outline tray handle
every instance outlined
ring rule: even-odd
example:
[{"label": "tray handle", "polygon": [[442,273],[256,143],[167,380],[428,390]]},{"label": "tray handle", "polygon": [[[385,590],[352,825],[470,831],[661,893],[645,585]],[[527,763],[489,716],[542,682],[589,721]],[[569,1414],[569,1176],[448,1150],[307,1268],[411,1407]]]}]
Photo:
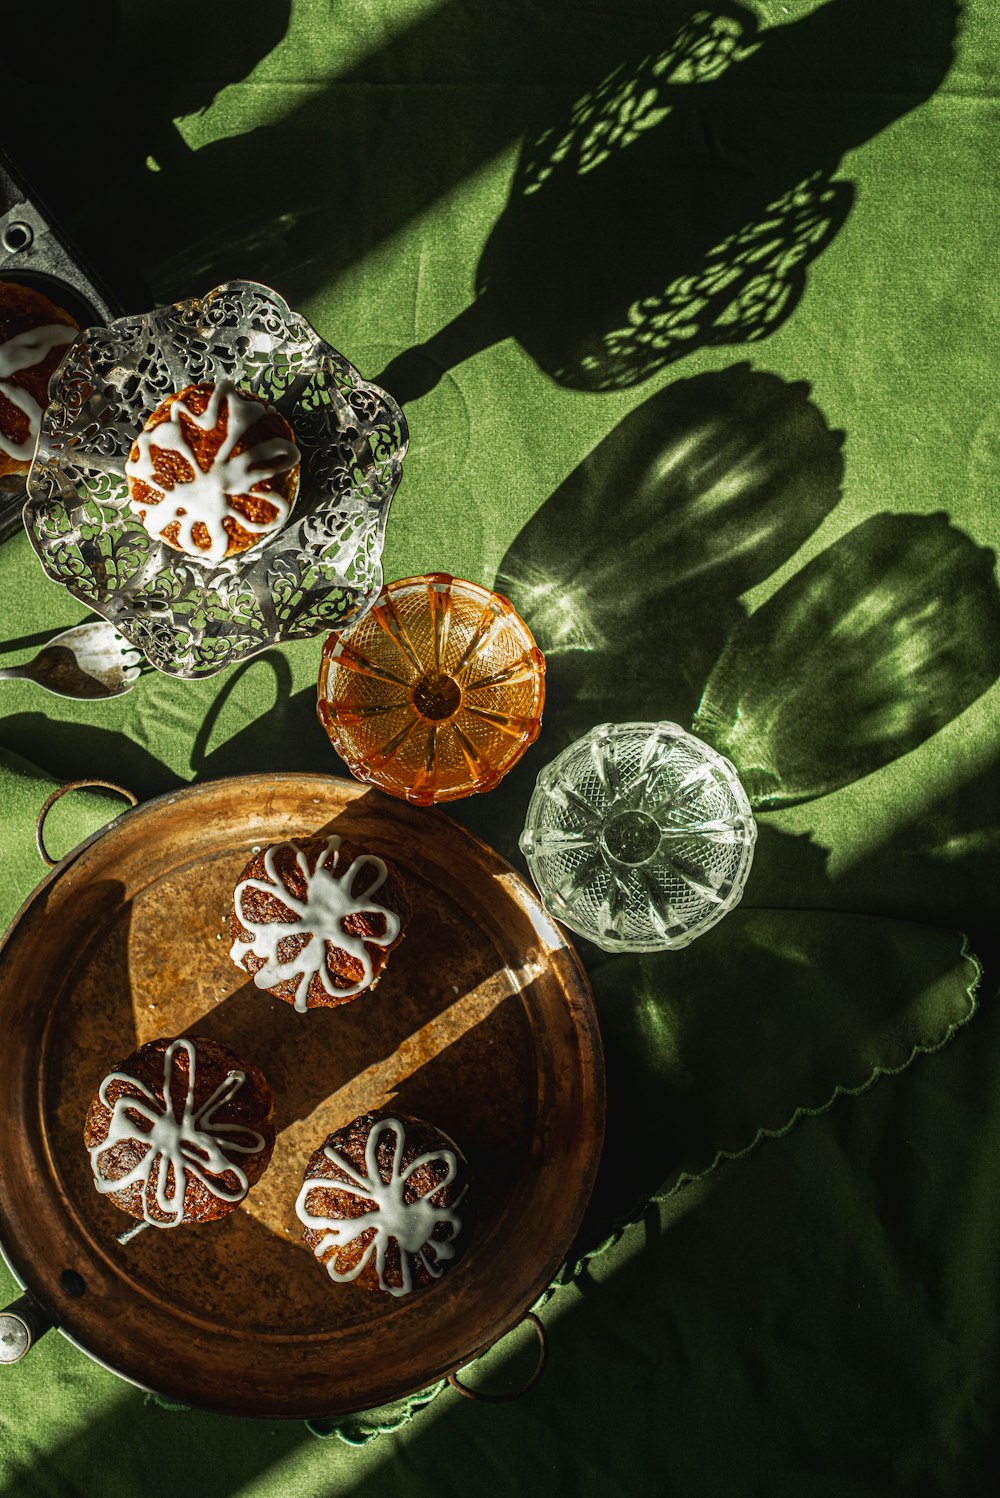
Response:
[{"label": "tray handle", "polygon": [[129,801],[132,808],[138,804],[138,798],[128,789],[116,783],[103,780],[88,779],[70,782],[58,787],[48,796],[40,809],[36,821],[35,838],[37,850],[43,862],[49,867],[55,867],[59,861],[52,857],[45,846],[43,834],[44,824],[49,812],[58,800],[68,792],[79,789],[102,788],[115,791]]},{"label": "tray handle", "polygon": [[30,1294],[26,1293],[0,1312],[0,1365],[13,1364],[20,1361],[30,1349],[53,1325],[52,1321]]},{"label": "tray handle", "polygon": [[[536,1313],[529,1311],[511,1331],[524,1322],[530,1323],[538,1341],[538,1353],[536,1365],[531,1375],[519,1388],[505,1393],[493,1394],[477,1391],[462,1383],[458,1375],[464,1369],[472,1364],[460,1365],[460,1368],[447,1375],[447,1381],[454,1390],[465,1397],[481,1403],[492,1404],[508,1403],[519,1398],[530,1390],[538,1381],[545,1367],[547,1351],[547,1342],[544,1326]],[[491,1346],[497,1346],[495,1341]]]}]

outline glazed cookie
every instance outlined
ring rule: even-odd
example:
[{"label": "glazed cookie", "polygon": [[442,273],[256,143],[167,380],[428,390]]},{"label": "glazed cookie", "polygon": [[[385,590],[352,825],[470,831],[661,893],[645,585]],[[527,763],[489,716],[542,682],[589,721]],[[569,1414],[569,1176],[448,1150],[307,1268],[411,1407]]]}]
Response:
[{"label": "glazed cookie", "polygon": [[230,924],[233,960],[254,976],[255,985],[292,1004],[299,1013],[309,1008],[337,1006],[374,987],[393,949],[400,943],[411,910],[399,874],[390,863],[332,835],[275,844],[256,853],[243,871],[235,889]]},{"label": "glazed cookie", "polygon": [[10,474],[27,474],[34,454],[42,414],[48,402],[49,381],[79,330],[73,318],[37,290],[0,280],[0,477]]},{"label": "glazed cookie", "polygon": [[125,468],[131,507],[147,530],[175,549],[200,560],[215,563],[248,549],[286,524],[297,496],[301,457],[292,429],[282,415],[258,396],[224,382],[191,385],[165,399],[149,417],[131,449]]},{"label": "glazed cookie", "polygon": [[165,1228],[217,1219],[234,1210],[268,1166],[275,1140],[272,1093],[262,1073],[219,1043],[200,1037],[160,1038],[141,1047],[104,1078],[86,1116],[85,1137],[98,1190],[126,1212],[154,1227]]},{"label": "glazed cookie", "polygon": [[362,1288],[399,1297],[432,1283],[465,1251],[471,1225],[468,1163],[454,1142],[432,1124],[408,1116],[369,1111],[330,1136],[310,1158],[296,1205],[306,1241],[335,1283],[353,1282]]}]

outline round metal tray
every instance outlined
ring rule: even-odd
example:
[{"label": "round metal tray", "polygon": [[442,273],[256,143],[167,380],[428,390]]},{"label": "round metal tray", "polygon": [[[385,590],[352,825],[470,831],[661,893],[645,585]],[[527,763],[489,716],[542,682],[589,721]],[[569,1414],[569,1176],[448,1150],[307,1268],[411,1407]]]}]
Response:
[{"label": "round metal tray", "polygon": [[[554,1274],[578,1227],[593,1183],[604,1130],[603,1065],[593,1000],[577,957],[520,878],[500,857],[438,812],[419,810],[346,780],[293,774],[240,777],[187,788],[129,811],[58,865],[27,901],[0,946],[0,1107],[5,1145],[0,1155],[0,1238],[15,1274],[69,1338],[120,1375],[171,1399],[240,1415],[299,1418],[359,1410],[416,1390],[467,1362],[515,1324]],[[154,1036],[186,1033],[214,1037],[261,1066],[275,1091],[278,1140],[270,1168],[237,1212],[205,1227],[143,1232],[124,1247],[115,1240],[130,1220],[94,1190],[81,1132],[88,1103],[109,1066]],[[327,1133],[374,1106],[428,1118],[459,1142],[476,1173],[477,1223],[468,1253],[439,1283],[402,1301],[331,1283],[302,1241],[294,1204],[306,1160]],[[414,909],[407,933],[374,992],[349,1005],[302,1015],[254,987],[229,958],[228,915],[233,885],[255,845],[331,829],[391,858],[405,874]]]}]

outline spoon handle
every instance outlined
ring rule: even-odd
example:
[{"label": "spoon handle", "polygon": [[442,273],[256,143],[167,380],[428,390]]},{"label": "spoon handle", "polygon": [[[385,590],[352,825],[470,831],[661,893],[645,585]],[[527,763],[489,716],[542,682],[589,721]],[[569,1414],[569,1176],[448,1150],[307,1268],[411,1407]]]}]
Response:
[{"label": "spoon handle", "polygon": [[0,679],[32,679],[31,674],[27,668],[23,667],[12,667],[0,669]]}]

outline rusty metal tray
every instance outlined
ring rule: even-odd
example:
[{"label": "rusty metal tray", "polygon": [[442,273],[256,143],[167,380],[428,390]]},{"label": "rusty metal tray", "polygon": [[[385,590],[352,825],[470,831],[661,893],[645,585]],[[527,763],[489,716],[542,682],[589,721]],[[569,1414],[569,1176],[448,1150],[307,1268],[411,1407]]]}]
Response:
[{"label": "rusty metal tray", "polygon": [[[130,810],[60,863],[27,901],[0,945],[0,1110],[5,1146],[0,1155],[0,1242],[17,1277],[72,1341],[120,1375],[165,1397],[225,1412],[271,1418],[325,1417],[399,1398],[460,1367],[514,1325],[552,1277],[577,1231],[593,1183],[604,1130],[603,1065],[592,995],[576,955],[521,878],[496,854],[437,811],[418,810],[348,780],[289,773],[240,777],[189,787]],[[130,1221],[94,1190],[81,1134],[87,1105],[107,1067],[154,1036],[190,1032],[216,1038],[262,1066],[275,1092],[278,1140],[271,1166],[240,1209],[211,1226],[142,1233],[124,1247],[115,1238]],[[302,1241],[293,1206],[306,1160],[328,1132],[370,1108],[387,1106],[430,1119],[458,1140],[476,1172],[478,1213],[470,1250],[440,1283],[403,1300],[331,1284]],[[350,1005],[302,1014],[256,989],[229,959],[228,914],[232,887],[255,845],[331,829],[393,859],[407,879],[415,914],[374,993]]]}]

